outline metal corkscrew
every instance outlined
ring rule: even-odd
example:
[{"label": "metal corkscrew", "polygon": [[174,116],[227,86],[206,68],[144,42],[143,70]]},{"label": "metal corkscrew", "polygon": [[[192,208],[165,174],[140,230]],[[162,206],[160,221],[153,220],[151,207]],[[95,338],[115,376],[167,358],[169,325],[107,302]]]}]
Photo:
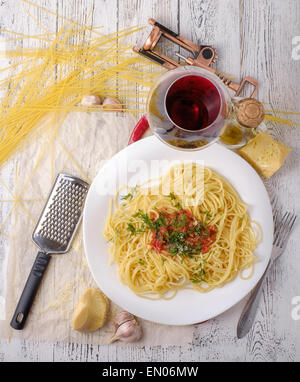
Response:
[{"label": "metal corkscrew", "polygon": [[148,21],[150,25],[154,25],[150,34],[146,40],[142,48],[136,46],[132,49],[137,53],[161,65],[170,71],[182,65],[180,63],[158,51],[154,50],[161,38],[163,37],[188,51],[192,56],[186,57],[178,53],[175,54],[189,65],[197,66],[208,70],[217,75],[227,87],[235,92],[235,96],[239,95],[247,83],[253,86],[254,88],[249,98],[254,98],[258,88],[258,83],[253,77],[246,77],[242,79],[241,83],[237,83],[227,78],[221,73],[211,66],[211,65],[217,61],[218,57],[216,49],[208,45],[198,45],[178,34],[172,31],[156,21],[151,17]]}]

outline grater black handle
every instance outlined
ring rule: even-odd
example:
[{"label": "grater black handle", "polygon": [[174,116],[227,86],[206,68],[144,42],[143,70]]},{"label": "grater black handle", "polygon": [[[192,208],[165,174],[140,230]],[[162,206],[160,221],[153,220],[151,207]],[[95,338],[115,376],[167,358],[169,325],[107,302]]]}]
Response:
[{"label": "grater black handle", "polygon": [[12,328],[19,330],[23,329],[24,326],[31,307],[37,292],[40,283],[50,260],[51,256],[43,252],[38,252],[37,256],[31,270],[16,309],[10,324]]}]

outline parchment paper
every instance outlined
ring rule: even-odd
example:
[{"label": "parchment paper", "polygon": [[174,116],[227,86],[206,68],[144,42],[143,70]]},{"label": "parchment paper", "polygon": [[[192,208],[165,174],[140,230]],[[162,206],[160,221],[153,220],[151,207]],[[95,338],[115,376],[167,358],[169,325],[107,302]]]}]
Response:
[{"label": "parchment paper", "polygon": [[[66,172],[82,178],[91,182],[102,165],[116,153],[127,145],[130,134],[136,122],[131,115],[123,113],[110,113],[96,112],[90,113],[74,112],[69,114],[56,133],[54,121],[43,127],[43,133],[19,154],[15,174],[13,193],[15,202],[12,217],[8,258],[6,292],[5,304],[6,308],[5,320],[0,321],[0,338],[18,338],[49,342],[68,342],[100,345],[106,344],[113,332],[112,318],[121,308],[112,303],[109,318],[105,326],[99,330],[88,334],[76,332],[72,328],[72,317],[74,309],[81,295],[90,287],[97,287],[88,268],[82,243],[82,229],[80,228],[72,244],[72,248],[67,254],[53,256],[46,272],[24,329],[20,331],[13,330],[9,324],[24,286],[38,250],[37,246],[31,241],[31,236],[45,202],[53,181],[58,172]],[[179,345],[192,343],[193,326],[176,327],[156,324],[140,319],[144,332],[142,340],[131,346],[158,345]],[[130,346],[124,343],[119,342],[109,346]]]}]

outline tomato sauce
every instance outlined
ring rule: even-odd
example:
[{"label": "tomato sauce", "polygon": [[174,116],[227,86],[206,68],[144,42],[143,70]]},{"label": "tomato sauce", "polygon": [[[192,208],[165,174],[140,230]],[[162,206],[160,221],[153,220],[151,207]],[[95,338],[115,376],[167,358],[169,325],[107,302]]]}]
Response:
[{"label": "tomato sauce", "polygon": [[169,214],[165,209],[160,209],[157,214],[150,214],[150,218],[153,223],[151,227],[152,233],[152,241],[149,243],[153,250],[159,253],[166,251],[171,255],[193,256],[208,252],[210,247],[215,240],[216,236],[216,229],[212,226],[198,219],[187,209],[183,209]]}]

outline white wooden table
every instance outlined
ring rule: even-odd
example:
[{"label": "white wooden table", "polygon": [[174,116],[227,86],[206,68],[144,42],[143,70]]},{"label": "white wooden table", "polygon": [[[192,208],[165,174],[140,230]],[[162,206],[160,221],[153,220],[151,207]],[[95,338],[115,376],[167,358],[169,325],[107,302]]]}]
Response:
[{"label": "white wooden table", "polygon": [[[218,69],[231,74],[238,79],[247,74],[258,79],[260,83],[258,98],[262,101],[269,102],[266,109],[293,111],[300,111],[300,61],[292,58],[292,40],[296,35],[300,36],[300,4],[299,0],[156,0],[33,0],[38,4],[71,19],[83,22],[92,5],[91,20],[95,26],[104,25],[104,32],[113,32],[132,25],[146,25],[148,17],[153,17],[171,29],[196,42],[211,44],[217,48],[219,53]],[[113,346],[94,346],[71,344],[45,344],[27,341],[1,341],[0,346],[0,361],[205,361],[300,361],[300,321],[292,317],[292,299],[300,294],[299,272],[300,266],[299,250],[300,244],[300,224],[295,230],[288,244],[285,255],[280,259],[270,275],[265,286],[256,322],[248,336],[239,341],[236,336],[236,325],[245,300],[218,317],[204,324],[195,326],[193,342],[191,346],[117,348]],[[291,147],[292,151],[283,169],[273,176],[268,185],[275,190],[282,205],[289,209],[294,209],[299,213],[300,182],[298,157],[300,149],[300,136],[299,129],[273,123],[269,125],[273,135]],[[36,33],[34,24],[30,18],[23,10],[19,0],[0,0],[0,27],[28,34]],[[33,13],[41,23],[47,27],[58,28],[62,21],[52,16],[37,11]],[[4,256],[7,248],[0,243],[0,261]],[[4,171],[1,175],[9,182],[9,171]]]}]

